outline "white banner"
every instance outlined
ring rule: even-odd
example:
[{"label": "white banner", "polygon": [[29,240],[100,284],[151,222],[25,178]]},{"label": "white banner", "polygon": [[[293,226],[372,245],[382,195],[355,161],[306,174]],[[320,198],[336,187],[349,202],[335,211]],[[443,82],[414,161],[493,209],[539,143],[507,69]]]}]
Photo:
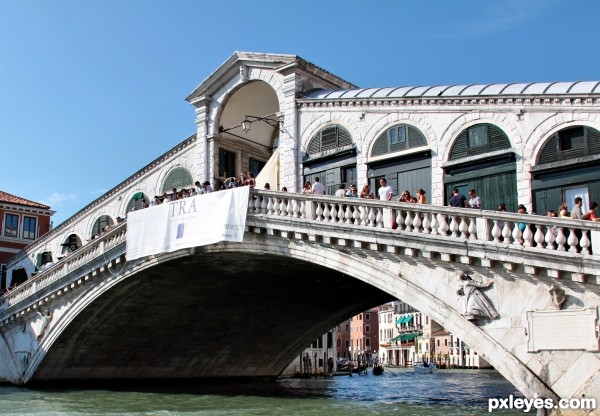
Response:
[{"label": "white banner", "polygon": [[242,242],[244,233],[249,194],[249,187],[246,186],[187,198],[130,212],[127,217],[127,231],[126,254],[127,260],[134,260],[145,256],[173,251],[185,248],[207,245],[223,241]]}]

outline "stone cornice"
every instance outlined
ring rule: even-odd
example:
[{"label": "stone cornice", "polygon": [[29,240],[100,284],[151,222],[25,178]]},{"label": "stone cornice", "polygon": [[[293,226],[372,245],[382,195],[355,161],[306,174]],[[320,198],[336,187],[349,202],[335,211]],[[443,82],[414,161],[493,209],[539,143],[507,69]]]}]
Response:
[{"label": "stone cornice", "polygon": [[600,95],[564,96],[554,96],[532,97],[528,96],[476,97],[418,97],[396,98],[366,98],[356,99],[352,98],[346,99],[341,98],[327,99],[297,99],[297,107],[302,108],[322,108],[385,107],[449,107],[456,108],[460,107],[487,106],[509,107],[516,106],[534,107],[538,106],[546,108],[583,107],[589,106],[600,107]]}]

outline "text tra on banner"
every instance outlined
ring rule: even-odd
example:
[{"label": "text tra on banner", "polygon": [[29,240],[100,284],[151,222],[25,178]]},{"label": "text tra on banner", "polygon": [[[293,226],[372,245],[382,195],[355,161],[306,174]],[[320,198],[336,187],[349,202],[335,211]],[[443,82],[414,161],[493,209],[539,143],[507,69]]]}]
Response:
[{"label": "text tra on banner", "polygon": [[224,241],[242,242],[244,233],[249,194],[249,187],[245,186],[224,191],[215,192],[165,203],[129,213],[127,219],[127,230],[126,259],[132,260],[151,255],[175,251],[180,249],[206,245]]}]

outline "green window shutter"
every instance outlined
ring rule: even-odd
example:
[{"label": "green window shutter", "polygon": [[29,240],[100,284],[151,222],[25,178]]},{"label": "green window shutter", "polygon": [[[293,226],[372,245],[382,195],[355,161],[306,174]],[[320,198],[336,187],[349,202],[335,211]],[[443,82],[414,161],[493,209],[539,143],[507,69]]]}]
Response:
[{"label": "green window shutter", "polygon": [[559,160],[558,147],[558,141],[557,134],[553,134],[544,146],[538,158],[538,164],[543,164],[548,163],[555,162]]},{"label": "green window shutter", "polygon": [[464,130],[456,140],[451,150],[450,156],[450,160],[454,160],[466,157],[469,155],[468,148],[468,130]]},{"label": "green window shutter", "polygon": [[600,154],[600,132],[592,128],[586,127],[587,138],[589,154],[591,155]]},{"label": "green window shutter", "polygon": [[489,125],[489,139],[490,151],[500,150],[503,149],[510,148],[510,142],[507,136],[502,129],[494,125]]}]

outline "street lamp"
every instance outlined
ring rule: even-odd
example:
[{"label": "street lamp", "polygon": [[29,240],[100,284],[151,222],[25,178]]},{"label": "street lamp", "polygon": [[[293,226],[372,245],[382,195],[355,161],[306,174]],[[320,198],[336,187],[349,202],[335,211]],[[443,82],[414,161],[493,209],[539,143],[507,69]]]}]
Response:
[{"label": "street lamp", "polygon": [[245,119],[241,123],[241,128],[247,133],[251,129],[251,124],[257,121],[261,121],[266,123],[283,133],[283,131],[281,127],[282,121],[276,118],[272,118],[272,115],[262,117],[260,116],[245,115]]}]

